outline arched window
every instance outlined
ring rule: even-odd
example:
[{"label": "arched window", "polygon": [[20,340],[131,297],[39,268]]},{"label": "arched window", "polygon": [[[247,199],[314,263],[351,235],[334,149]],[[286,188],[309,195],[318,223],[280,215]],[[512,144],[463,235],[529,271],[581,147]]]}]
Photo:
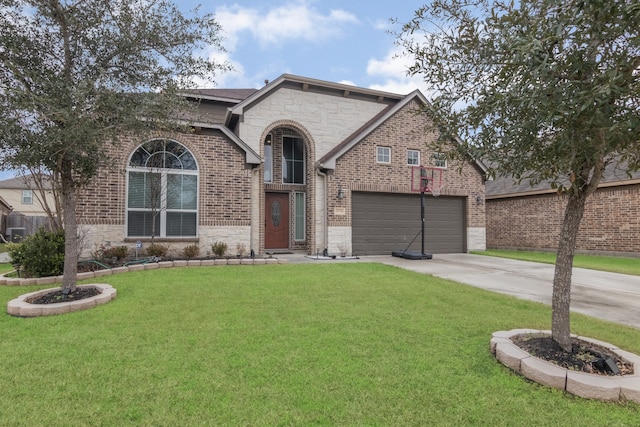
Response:
[{"label": "arched window", "polygon": [[128,164],[127,237],[193,237],[197,235],[198,179],[197,165],[194,156],[186,147],[175,141],[162,139],[156,139],[147,142],[138,147],[132,155]]}]

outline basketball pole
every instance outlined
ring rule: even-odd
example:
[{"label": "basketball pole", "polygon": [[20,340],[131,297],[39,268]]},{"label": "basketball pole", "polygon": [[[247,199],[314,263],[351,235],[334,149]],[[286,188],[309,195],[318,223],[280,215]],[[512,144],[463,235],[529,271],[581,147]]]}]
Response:
[{"label": "basketball pole", "polygon": [[[392,256],[397,257],[414,260],[419,260],[432,259],[433,255],[425,253],[425,234],[426,212],[426,192],[432,190],[429,188],[430,182],[433,182],[434,178],[433,171],[431,177],[428,176],[426,168],[422,166],[413,166],[412,172],[411,189],[414,192],[420,192],[421,196],[421,229],[419,233],[421,236],[421,251],[419,255],[414,251],[409,249],[418,237],[418,232],[404,250],[400,251],[392,251]],[[415,174],[419,169],[419,175]]]},{"label": "basketball pole", "polygon": [[421,190],[421,222],[422,220],[421,229],[421,254],[424,260],[425,254],[425,195],[424,188],[422,192]]}]

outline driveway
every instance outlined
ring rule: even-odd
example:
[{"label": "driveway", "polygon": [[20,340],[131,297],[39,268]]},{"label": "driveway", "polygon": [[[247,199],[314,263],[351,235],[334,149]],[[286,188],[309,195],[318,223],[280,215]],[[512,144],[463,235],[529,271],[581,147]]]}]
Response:
[{"label": "driveway", "polygon": [[[554,269],[552,265],[471,254],[436,254],[432,260],[408,260],[389,256],[371,257],[363,257],[363,260],[375,261],[421,273],[452,280],[462,283],[528,300],[551,304],[552,284]],[[584,269],[573,268],[571,310],[594,317],[640,328],[640,276],[635,276]]]}]

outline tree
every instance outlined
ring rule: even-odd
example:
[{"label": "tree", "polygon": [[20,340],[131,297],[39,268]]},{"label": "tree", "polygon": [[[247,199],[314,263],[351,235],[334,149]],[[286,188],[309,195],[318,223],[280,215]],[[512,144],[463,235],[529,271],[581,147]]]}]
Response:
[{"label": "tree", "polygon": [[206,48],[222,49],[219,36],[220,28],[211,15],[200,16],[197,9],[188,16],[167,0],[0,0],[0,168],[46,169],[58,179],[65,236],[65,259],[63,288],[70,292],[75,291],[79,248],[76,215],[77,190],[85,187],[101,168],[109,166],[108,148],[118,143],[118,138],[126,134],[143,134],[152,130],[176,128],[178,119],[184,116],[187,107],[178,91],[191,86],[194,77],[209,79],[228,66],[194,54]]},{"label": "tree", "polygon": [[[477,158],[485,160],[493,175],[510,176],[517,181],[527,180],[532,184],[546,182],[568,196],[557,251],[552,300],[552,338],[566,351],[570,351],[570,301],[572,268],[576,241],[587,198],[597,189],[606,166],[615,161],[632,171],[640,166],[639,134],[640,130],[640,3],[632,0],[547,0],[512,2],[492,2],[488,0],[437,0],[417,10],[412,19],[396,34],[398,43],[415,61],[407,73],[419,75],[434,88],[432,107],[427,112],[441,132],[436,149],[446,146],[452,158]],[[457,136],[460,144],[449,144]]]},{"label": "tree", "polygon": [[32,168],[25,171],[19,171],[26,185],[35,187],[34,197],[36,198],[39,204],[46,214],[48,219],[48,228],[52,231],[63,231],[61,213],[62,215],[61,203],[59,195],[59,181],[52,171],[41,168]]}]

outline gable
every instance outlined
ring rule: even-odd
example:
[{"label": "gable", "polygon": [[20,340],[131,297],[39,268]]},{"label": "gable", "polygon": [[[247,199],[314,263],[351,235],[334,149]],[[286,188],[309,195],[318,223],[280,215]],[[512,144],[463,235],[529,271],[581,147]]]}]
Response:
[{"label": "gable", "polygon": [[237,129],[237,133],[254,151],[259,152],[265,130],[272,124],[286,120],[297,123],[312,135],[316,157],[323,156],[370,120],[388,107],[397,103],[403,96],[389,93],[288,75],[283,75],[231,109],[226,122],[227,126],[233,129]]}]

